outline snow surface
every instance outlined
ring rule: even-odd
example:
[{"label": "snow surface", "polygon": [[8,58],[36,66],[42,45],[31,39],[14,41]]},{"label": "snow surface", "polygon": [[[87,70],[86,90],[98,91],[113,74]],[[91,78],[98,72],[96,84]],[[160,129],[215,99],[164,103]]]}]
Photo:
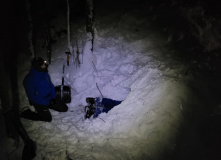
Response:
[{"label": "snow surface", "polygon": [[[65,113],[60,113],[50,110],[53,118],[52,123],[20,119],[29,135],[37,144],[37,155],[33,160],[64,160],[70,158],[74,160],[113,160],[120,159],[135,160],[142,159],[153,160],[162,158],[165,154],[173,151],[176,146],[176,136],[179,131],[179,127],[185,117],[185,113],[194,113],[193,110],[208,104],[212,101],[209,93],[200,74],[192,68],[192,64],[199,65],[194,61],[186,61],[178,56],[174,50],[166,48],[167,42],[167,37],[160,36],[151,25],[144,15],[139,14],[138,10],[128,11],[117,10],[111,13],[106,10],[101,10],[96,13],[94,48],[93,52],[90,50],[91,44],[85,31],[84,19],[80,19],[71,26],[71,39],[75,53],[77,44],[80,52],[80,67],[77,66],[72,54],[70,58],[70,66],[66,65],[67,36],[64,34],[59,38],[52,34],[57,41],[52,47],[52,60],[49,69],[49,73],[55,86],[61,84],[63,64],[65,65],[64,82],[71,87],[71,93],[72,101],[68,104],[69,110]],[[98,118],[84,119],[84,106],[86,105],[85,98],[101,96],[98,87],[104,97],[110,98],[123,101],[120,105],[116,106],[109,112],[100,114]],[[29,106],[28,100],[25,94],[22,84],[23,79],[30,69],[30,58],[20,54],[20,60],[26,60],[18,70],[20,77],[19,82],[21,109],[25,106]],[[21,143],[18,148],[13,147],[13,141],[9,139],[5,139],[3,143],[7,143],[9,147],[1,151],[1,155],[10,159],[20,159],[23,146]],[[55,25],[55,31],[66,27],[65,17],[60,16],[51,23]],[[35,54],[46,59],[46,49],[39,47]],[[198,155],[203,158],[203,152]],[[196,79],[201,79],[200,83]]]}]

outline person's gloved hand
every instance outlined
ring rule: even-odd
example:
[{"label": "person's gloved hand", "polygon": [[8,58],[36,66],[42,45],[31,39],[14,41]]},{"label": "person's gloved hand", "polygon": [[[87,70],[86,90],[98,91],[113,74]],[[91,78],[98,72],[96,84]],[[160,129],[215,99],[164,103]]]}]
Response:
[{"label": "person's gloved hand", "polygon": [[50,101],[50,106],[54,106],[56,103],[56,99],[54,98],[53,97]]}]

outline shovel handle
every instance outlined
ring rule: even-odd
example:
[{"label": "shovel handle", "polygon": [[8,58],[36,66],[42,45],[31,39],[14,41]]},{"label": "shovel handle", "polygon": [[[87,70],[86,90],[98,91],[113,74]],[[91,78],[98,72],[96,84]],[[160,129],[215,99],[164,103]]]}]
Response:
[{"label": "shovel handle", "polygon": [[62,85],[64,85],[64,77],[62,77]]}]

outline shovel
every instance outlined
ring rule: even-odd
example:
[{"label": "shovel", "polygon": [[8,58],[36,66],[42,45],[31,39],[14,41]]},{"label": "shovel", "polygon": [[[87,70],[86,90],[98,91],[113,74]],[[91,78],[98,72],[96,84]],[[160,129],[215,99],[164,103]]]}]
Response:
[{"label": "shovel", "polygon": [[71,101],[71,90],[70,86],[66,85],[64,85],[64,71],[65,65],[63,65],[63,71],[62,80],[62,84],[57,86],[55,86],[55,90],[57,98],[58,99],[59,99],[65,103],[70,103]]}]

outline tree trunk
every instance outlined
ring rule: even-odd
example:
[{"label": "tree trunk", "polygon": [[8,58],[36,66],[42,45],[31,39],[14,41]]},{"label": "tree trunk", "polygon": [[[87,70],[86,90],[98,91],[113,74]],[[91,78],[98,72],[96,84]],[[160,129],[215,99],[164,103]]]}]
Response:
[{"label": "tree trunk", "polygon": [[91,51],[93,51],[93,47],[94,35],[94,29],[93,25],[94,19],[94,13],[93,0],[86,0],[86,32],[91,34],[89,36],[89,40],[90,40],[92,44],[91,47],[92,45]]},{"label": "tree trunk", "polygon": [[51,63],[51,40],[50,27],[47,23],[47,21],[44,25],[44,28],[45,40],[47,51],[47,60],[49,63],[50,65]]},{"label": "tree trunk", "polygon": [[70,28],[70,11],[69,0],[67,0],[67,35],[68,49],[71,55],[75,56],[73,52],[73,48],[71,44]]},{"label": "tree trunk", "polygon": [[31,6],[31,2],[30,4],[29,0],[26,0],[25,2],[26,4],[26,8],[28,17],[29,29],[28,36],[29,48],[31,56],[31,59],[34,58],[35,54],[34,53],[33,38],[33,26],[31,12],[30,10]]}]

